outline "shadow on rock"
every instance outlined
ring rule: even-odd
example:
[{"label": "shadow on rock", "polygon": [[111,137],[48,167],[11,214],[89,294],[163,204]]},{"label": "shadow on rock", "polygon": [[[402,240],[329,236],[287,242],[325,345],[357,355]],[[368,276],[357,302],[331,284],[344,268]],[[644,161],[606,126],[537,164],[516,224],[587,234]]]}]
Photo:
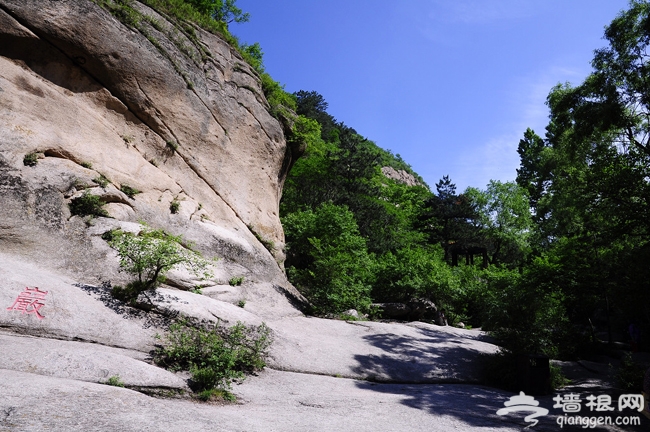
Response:
[{"label": "shadow on rock", "polygon": [[364,340],[375,347],[379,348],[385,353],[378,355],[356,355],[355,360],[359,363],[354,372],[366,377],[369,381],[386,382],[415,383],[479,383],[479,371],[478,358],[481,351],[472,345],[472,340],[466,339],[449,334],[421,328],[416,328],[421,337],[414,337],[387,333],[364,336]]},{"label": "shadow on rock", "polygon": [[[72,285],[79,288],[100,301],[109,309],[126,319],[135,319],[142,320],[143,324],[143,328],[168,328],[177,316],[179,312],[167,311],[163,314],[130,306],[120,300],[114,298],[111,294],[112,287],[110,282],[103,282],[100,286],[96,286],[77,283]],[[170,301],[159,294],[154,292],[153,294],[148,294],[149,298],[153,298],[162,301]]]}]

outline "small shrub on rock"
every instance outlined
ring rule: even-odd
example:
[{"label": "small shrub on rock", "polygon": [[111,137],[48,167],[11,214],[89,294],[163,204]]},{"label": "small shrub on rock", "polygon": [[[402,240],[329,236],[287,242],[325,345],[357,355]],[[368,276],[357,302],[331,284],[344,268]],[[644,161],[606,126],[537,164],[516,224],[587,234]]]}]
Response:
[{"label": "small shrub on rock", "polygon": [[112,386],[120,387],[124,387],[124,383],[121,380],[118,374],[110,377],[105,384]]},{"label": "small shrub on rock", "polygon": [[101,177],[97,177],[92,180],[92,181],[98,185],[103,188],[105,188],[108,186],[109,182],[109,181],[103,174],[99,176]]},{"label": "small shrub on rock", "polygon": [[92,194],[88,191],[85,191],[82,196],[72,199],[69,205],[70,210],[73,215],[85,216],[89,215],[92,216],[100,216],[107,217],[108,215],[107,211],[103,207],[104,204],[99,196]]},{"label": "small shrub on rock", "polygon": [[158,364],[175,371],[183,370],[191,372],[191,388],[199,393],[199,397],[207,400],[213,395],[212,390],[216,389],[229,390],[232,382],[243,380],[246,375],[263,369],[272,339],[270,329],[264,324],[250,328],[240,322],[230,328],[217,325],[212,327],[194,327],[185,322],[178,322],[171,326],[164,345],[157,350],[154,360]]},{"label": "small shrub on rock", "polygon": [[238,276],[240,277],[232,277],[229,281],[229,285],[234,286],[241,286],[244,280],[244,277],[242,276]]},{"label": "small shrub on rock", "polygon": [[166,142],[166,147],[170,152],[175,153],[178,149],[178,144],[174,141],[169,140],[167,141]]},{"label": "small shrub on rock", "polygon": [[23,163],[26,166],[35,166],[38,162],[38,154],[36,153],[29,153],[24,156]]},{"label": "small shrub on rock", "polygon": [[130,186],[125,184],[122,184],[120,188],[121,191],[126,194],[129,198],[133,199],[135,195],[141,193],[141,191]]}]

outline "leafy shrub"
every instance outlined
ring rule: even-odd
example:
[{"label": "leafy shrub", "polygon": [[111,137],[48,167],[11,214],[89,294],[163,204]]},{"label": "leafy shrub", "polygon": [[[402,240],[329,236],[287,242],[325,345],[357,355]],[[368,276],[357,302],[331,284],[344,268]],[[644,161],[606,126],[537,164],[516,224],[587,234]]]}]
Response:
[{"label": "leafy shrub", "polygon": [[92,169],[92,163],[85,161],[84,161],[80,163],[81,166],[87,169]]},{"label": "leafy shrub", "polygon": [[401,302],[408,301],[414,298],[435,298],[438,302],[449,305],[452,295],[453,278],[452,269],[445,263],[442,248],[437,245],[435,247],[412,245],[393,252],[386,253],[377,260],[375,288],[373,292],[373,298],[379,301],[390,302]]},{"label": "leafy shrub", "polygon": [[642,365],[634,361],[630,353],[626,353],[621,360],[621,364],[615,376],[619,388],[627,392],[642,392],[644,377],[646,370]]},{"label": "leafy shrub", "polygon": [[285,91],[283,86],[277,82],[266,72],[261,73],[262,89],[267,100],[270,106],[269,112],[275,117],[277,118],[280,113],[286,113],[288,109],[294,111],[296,110],[296,104],[295,97],[291,94]]},{"label": "leafy shrub", "polygon": [[82,196],[72,199],[69,205],[70,210],[73,215],[86,216],[86,215],[107,217],[108,213],[103,208],[104,204],[99,196],[92,194],[86,190]]},{"label": "leafy shrub", "polygon": [[92,181],[98,185],[103,188],[105,188],[108,186],[109,182],[109,180],[102,174],[99,176],[101,177],[97,177],[92,180]]},{"label": "leafy shrub", "polygon": [[141,193],[141,191],[134,188],[128,185],[124,184],[120,186],[121,191],[126,194],[129,198],[133,199],[135,195]]},{"label": "leafy shrub", "polygon": [[237,305],[242,308],[244,308],[246,304],[246,300],[244,299],[242,299],[238,301]]},{"label": "leafy shrub", "polygon": [[36,153],[29,153],[24,156],[23,163],[26,166],[35,166],[38,162],[38,154]]},{"label": "leafy shrub", "polygon": [[[180,370],[190,371],[192,378],[191,386],[196,392],[203,392],[217,388],[229,389],[232,382],[244,379],[246,375],[262,369],[266,366],[265,362],[272,339],[270,329],[264,324],[254,327],[247,327],[239,321],[235,326],[228,328],[219,325],[211,327],[193,327],[184,322],[180,322],[172,325],[163,346],[156,351],[155,358],[156,363],[175,371]],[[200,393],[203,397],[207,395]]]},{"label": "leafy shrub", "polygon": [[118,374],[110,377],[105,384],[112,386],[120,387],[124,387],[124,383],[121,380]]},{"label": "leafy shrub", "polygon": [[555,390],[562,388],[570,384],[571,380],[567,379],[562,372],[560,367],[550,362],[549,369],[550,367],[550,372],[551,388]]},{"label": "leafy shrub", "polygon": [[365,312],[370,304],[370,279],[372,275],[372,260],[367,251],[365,239],[360,235],[354,216],[346,207],[325,203],[313,211],[309,210],[294,212],[282,219],[289,246],[287,252],[287,273],[291,281],[307,298],[313,304],[315,313],[340,313],[350,308]]},{"label": "leafy shrub", "polygon": [[233,277],[229,280],[229,284],[232,286],[240,286],[244,280],[244,277],[242,276],[238,276],[240,277]]},{"label": "leafy shrub", "polygon": [[221,399],[229,401],[235,401],[236,399],[233,394],[223,389],[209,389],[198,392],[196,396],[199,400],[206,402],[212,400],[217,400]]},{"label": "leafy shrub", "polygon": [[180,207],[180,203],[178,200],[174,199],[170,204],[170,211],[173,215],[174,214],[178,213]]},{"label": "leafy shrub", "polygon": [[201,257],[199,253],[181,245],[182,241],[182,236],[173,236],[160,229],[156,230],[145,227],[136,235],[131,233],[118,230],[112,232],[109,242],[110,246],[117,250],[120,260],[120,266],[122,270],[139,278],[128,289],[140,292],[155,288],[159,282],[164,281],[164,274],[174,267],[180,265],[185,267],[196,276],[211,277],[208,268],[209,262]]}]

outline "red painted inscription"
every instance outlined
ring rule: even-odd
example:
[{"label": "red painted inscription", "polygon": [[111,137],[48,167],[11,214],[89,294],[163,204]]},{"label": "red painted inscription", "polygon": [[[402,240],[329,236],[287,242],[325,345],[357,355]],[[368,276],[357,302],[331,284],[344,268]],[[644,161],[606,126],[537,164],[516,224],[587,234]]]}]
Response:
[{"label": "red painted inscription", "polygon": [[44,300],[45,296],[49,291],[40,291],[38,287],[32,288],[26,287],[24,291],[20,293],[12,306],[6,309],[11,310],[20,311],[24,314],[35,314],[38,319],[43,319],[44,317],[39,312],[40,308],[45,305]]}]

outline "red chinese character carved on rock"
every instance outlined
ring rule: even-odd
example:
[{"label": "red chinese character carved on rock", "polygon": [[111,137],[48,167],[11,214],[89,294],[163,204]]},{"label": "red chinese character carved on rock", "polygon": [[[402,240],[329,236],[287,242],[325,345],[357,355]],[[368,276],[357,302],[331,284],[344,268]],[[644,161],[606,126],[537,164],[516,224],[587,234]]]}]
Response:
[{"label": "red chinese character carved on rock", "polygon": [[22,311],[20,313],[35,314],[38,319],[43,319],[44,317],[39,312],[40,308],[46,304],[43,301],[48,291],[40,291],[38,287],[32,288],[26,287],[24,291],[20,293],[12,306],[6,309],[11,310]]}]

